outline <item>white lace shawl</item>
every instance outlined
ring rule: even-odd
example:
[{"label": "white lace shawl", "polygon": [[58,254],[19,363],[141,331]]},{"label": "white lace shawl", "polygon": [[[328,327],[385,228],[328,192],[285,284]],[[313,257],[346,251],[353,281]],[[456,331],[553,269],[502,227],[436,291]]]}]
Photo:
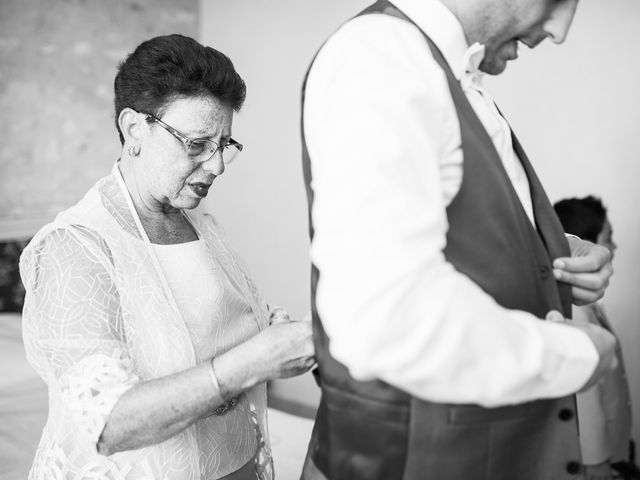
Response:
[{"label": "white lace shawl", "polygon": [[[200,474],[195,424],[161,444],[104,457],[96,452],[96,444],[110,412],[120,396],[138,382],[168,375],[194,366],[196,362],[191,340],[150,244],[136,214],[116,165],[112,174],[100,180],[77,205],[61,213],[38,232],[25,250],[20,261],[21,275],[27,291],[23,313],[23,333],[27,358],[49,386],[49,414],[29,478],[33,480],[86,479],[141,480],[199,480]],[[188,213],[188,217],[210,252],[242,292],[250,305],[261,330],[269,324],[268,307],[252,281],[244,271],[215,220],[209,215]],[[266,385],[262,384],[246,392],[254,411],[260,448],[256,469],[261,479],[272,480],[273,472],[266,417]]]}]

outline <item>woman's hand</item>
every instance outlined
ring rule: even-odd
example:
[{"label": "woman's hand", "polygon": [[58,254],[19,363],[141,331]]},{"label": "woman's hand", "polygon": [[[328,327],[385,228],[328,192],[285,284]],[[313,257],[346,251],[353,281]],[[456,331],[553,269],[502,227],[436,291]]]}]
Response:
[{"label": "woman's hand", "polygon": [[298,321],[289,321],[273,324],[254,338],[256,342],[256,353],[260,352],[260,356],[266,367],[268,379],[285,378],[299,375],[306,372],[315,364],[314,349],[312,338],[312,328],[310,323]]},{"label": "woman's hand", "polygon": [[314,366],[315,362],[312,338],[312,328],[310,323],[297,321],[282,321],[271,325],[252,338],[221,355],[213,360],[213,364],[218,381],[222,398],[227,399],[262,382],[278,378],[286,378],[302,374]]},{"label": "woman's hand", "polygon": [[269,305],[269,324],[271,325],[281,323],[285,323],[291,320],[287,311],[281,307],[277,306]]}]

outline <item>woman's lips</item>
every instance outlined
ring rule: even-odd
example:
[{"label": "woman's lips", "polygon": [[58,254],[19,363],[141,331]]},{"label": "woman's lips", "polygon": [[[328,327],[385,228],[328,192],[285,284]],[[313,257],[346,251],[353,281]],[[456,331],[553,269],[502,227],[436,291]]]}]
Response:
[{"label": "woman's lips", "polygon": [[210,184],[202,183],[191,183],[189,185],[193,192],[198,196],[202,198],[203,198],[207,195],[209,187],[211,186]]}]

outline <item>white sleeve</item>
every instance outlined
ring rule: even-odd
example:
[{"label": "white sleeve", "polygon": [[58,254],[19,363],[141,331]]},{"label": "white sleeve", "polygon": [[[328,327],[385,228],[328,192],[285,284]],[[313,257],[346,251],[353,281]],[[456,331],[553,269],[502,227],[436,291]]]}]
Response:
[{"label": "white sleeve", "polygon": [[59,228],[38,236],[21,257],[21,272],[27,293],[23,313],[23,336],[27,357],[34,368],[48,384],[50,389],[58,389],[66,412],[73,420],[77,432],[94,450],[112,409],[122,395],[141,381],[130,357],[117,289],[108,270],[105,254],[95,243],[73,228]]},{"label": "white sleeve", "polygon": [[506,310],[447,262],[443,254],[448,229],[440,167],[446,126],[453,108],[445,77],[425,47],[424,40],[413,28],[396,19],[369,19],[365,22],[357,19],[335,34],[318,56],[307,83],[304,116],[306,142],[312,162],[314,201],[312,215],[315,233],[310,256],[321,273],[315,302],[329,338],[331,352],[359,380],[378,378],[416,396],[431,401],[495,406],[572,393],[585,383],[596,366],[598,354],[585,333],[568,326],[540,321],[526,312]]}]

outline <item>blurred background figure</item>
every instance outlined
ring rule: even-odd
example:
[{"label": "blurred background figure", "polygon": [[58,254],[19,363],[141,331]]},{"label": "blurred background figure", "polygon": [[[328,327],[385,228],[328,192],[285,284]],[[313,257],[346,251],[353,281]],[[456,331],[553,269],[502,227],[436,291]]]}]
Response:
[{"label": "blurred background figure", "polygon": [[[580,441],[587,480],[602,480],[615,478],[632,479],[640,479],[640,471],[635,464],[635,451],[631,435],[632,422],[631,411],[631,400],[621,347],[618,340],[616,353],[617,367],[606,374],[602,381],[590,389],[577,395],[578,415],[580,430]],[[613,239],[613,229],[602,201],[594,196],[589,196],[582,198],[572,198],[561,200],[553,205],[566,232],[606,247],[614,254],[617,246]],[[573,318],[577,321],[586,321],[600,326],[615,334],[602,306],[602,300],[585,306],[574,307]]]}]

